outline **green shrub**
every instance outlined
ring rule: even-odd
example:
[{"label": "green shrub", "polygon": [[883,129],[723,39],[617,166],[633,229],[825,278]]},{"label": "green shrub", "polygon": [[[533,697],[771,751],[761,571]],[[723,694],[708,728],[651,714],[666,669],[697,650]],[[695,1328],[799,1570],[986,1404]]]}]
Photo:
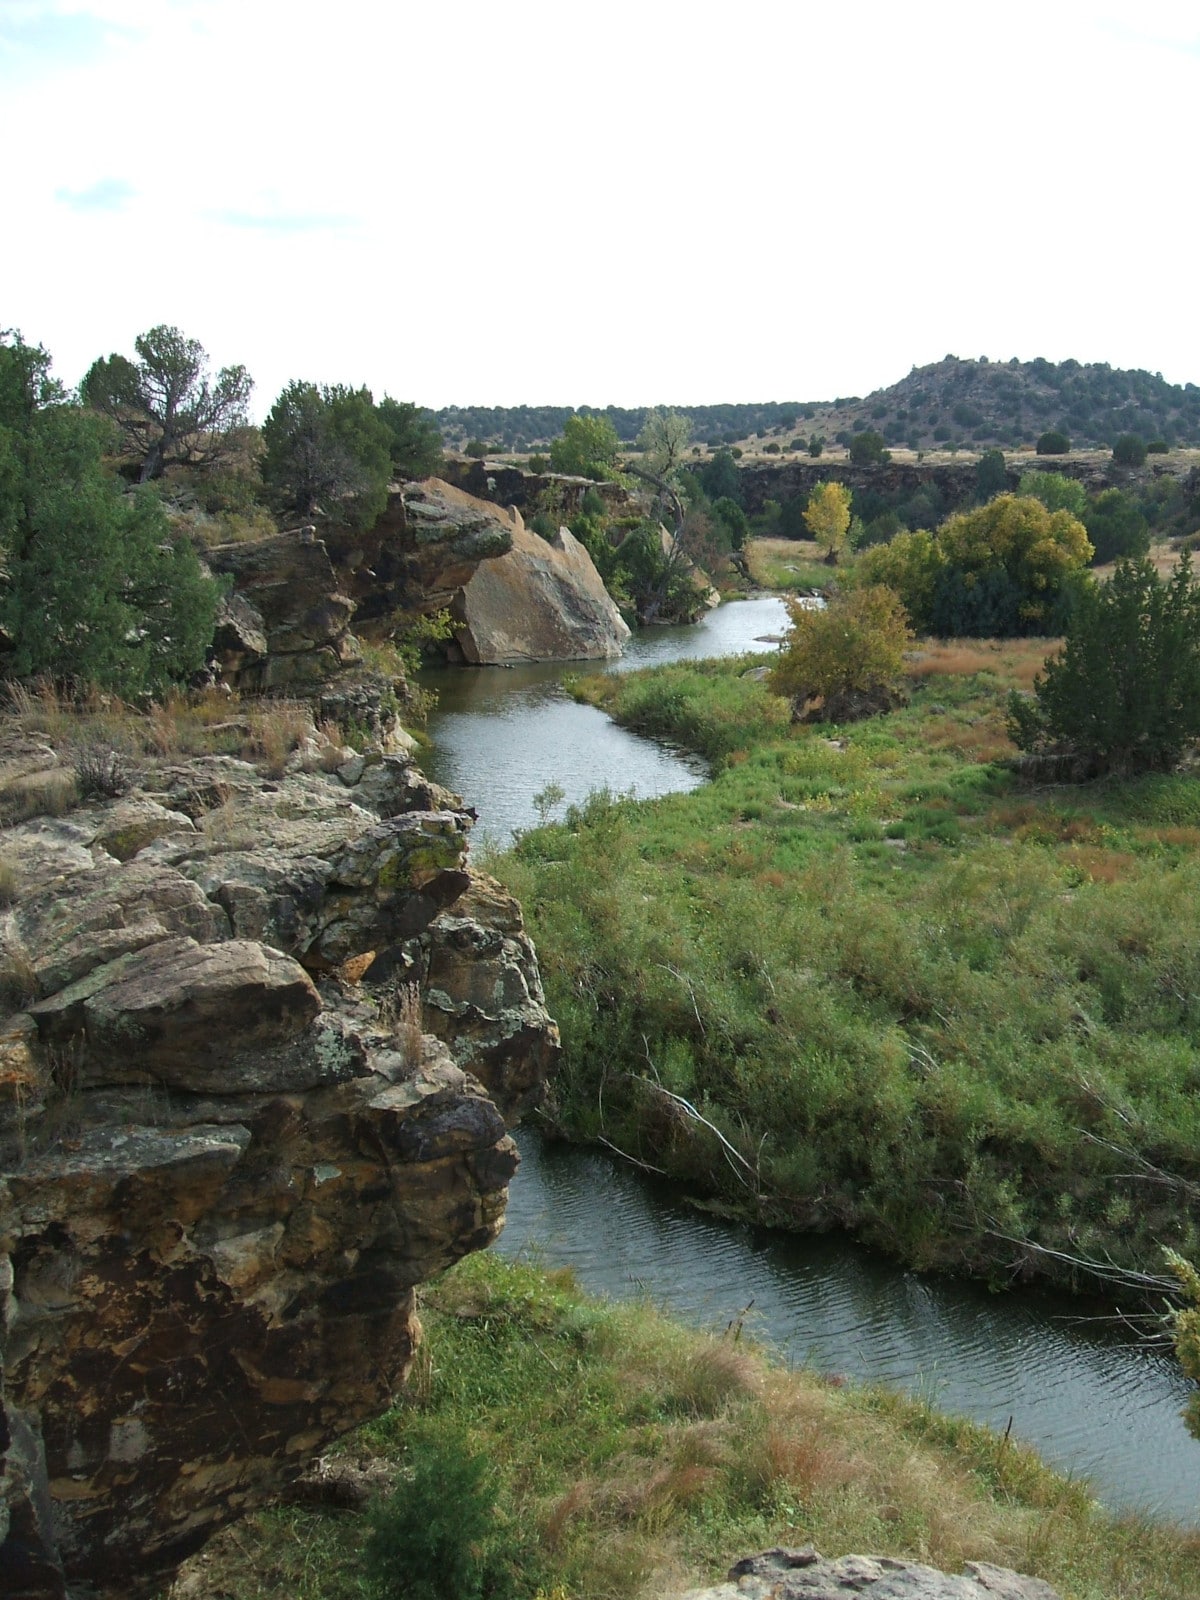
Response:
[{"label": "green shrub", "polygon": [[485,442],[475,437],[466,444],[464,454],[473,459],[485,459],[488,453],[488,448]]},{"label": "green shrub", "polygon": [[1036,453],[1040,455],[1060,455],[1069,453],[1071,448],[1069,436],[1059,430],[1054,429],[1045,431],[1038,439],[1036,445]]},{"label": "green shrub", "polygon": [[1122,558],[1146,555],[1149,548],[1149,525],[1134,501],[1122,489],[1103,490],[1084,514],[1083,520],[1095,549],[1094,564],[1102,564]]},{"label": "green shrub", "polygon": [[1121,562],[1109,582],[1080,589],[1061,655],[1051,658],[1035,681],[1032,701],[1013,694],[1009,708],[1011,737],[1021,750],[1064,752],[1079,757],[1084,773],[1166,770],[1175,765],[1187,744],[1200,736],[1200,592],[1186,555],[1166,584],[1146,558]]},{"label": "green shrub", "polygon": [[536,453],[528,458],[528,471],[536,475],[541,475],[546,472],[549,464],[546,457]]},{"label": "green shrub", "polygon": [[858,433],[853,437],[849,449],[851,461],[858,465],[883,464],[890,460],[890,453],[886,450],[884,438],[878,433],[871,430],[867,430]]},{"label": "green shrub", "polygon": [[470,1451],[466,1439],[452,1432],[435,1433],[432,1428],[412,1434],[412,1474],[370,1513],[371,1530],[364,1551],[364,1564],[369,1591],[380,1600],[503,1600],[536,1591],[536,1558],[514,1529],[504,1527],[497,1510],[497,1485],[484,1458]]},{"label": "green shrub", "polygon": [[1146,448],[1146,454],[1167,454],[1170,450],[1170,446],[1167,441],[1160,439],[1155,439],[1147,443]]},{"label": "green shrub", "polygon": [[1146,444],[1138,435],[1127,434],[1119,437],[1114,443],[1112,451],[1112,459],[1116,464],[1132,467],[1139,467],[1144,464],[1147,452]]},{"label": "green shrub", "polygon": [[814,433],[810,436],[807,446],[807,450],[810,457],[815,458],[819,458],[822,454],[824,450],[826,442],[825,436]]}]

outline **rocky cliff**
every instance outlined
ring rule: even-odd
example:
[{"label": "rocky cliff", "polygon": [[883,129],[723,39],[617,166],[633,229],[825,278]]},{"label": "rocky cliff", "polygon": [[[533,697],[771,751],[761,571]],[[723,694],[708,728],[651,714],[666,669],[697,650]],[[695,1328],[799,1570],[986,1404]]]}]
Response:
[{"label": "rocky cliff", "polygon": [[[974,503],[977,487],[975,458],[936,462],[894,461],[878,465],[856,465],[843,458],[797,459],[774,463],[758,461],[739,469],[739,479],[747,512],[760,512],[769,498],[781,502],[797,498],[806,499],[816,485],[827,480],[842,483],[856,493],[868,491],[888,497],[911,496],[923,488],[935,487],[947,511],[962,509]],[[1080,481],[1090,491],[1147,483],[1164,476],[1184,478],[1191,469],[1188,459],[1153,457],[1140,469],[1122,468],[1107,455],[1039,457],[1025,454],[1007,459],[1007,488],[1015,492],[1022,474],[1030,470],[1058,473]]]},{"label": "rocky cliff", "polygon": [[[413,1287],[497,1235],[516,1156],[504,1124],[536,1096],[558,1046],[518,906],[466,860],[470,815],[399,756],[353,757],[326,775],[313,742],[275,779],[230,756],[143,761],[130,792],[9,828],[0,842],[7,902],[0,928],[0,1356],[0,1593],[27,1596],[146,1596],[216,1528],[275,1495],[330,1440],[384,1408],[406,1373],[418,1334]],[[62,765],[47,741],[27,737],[9,752],[8,771]]]}]

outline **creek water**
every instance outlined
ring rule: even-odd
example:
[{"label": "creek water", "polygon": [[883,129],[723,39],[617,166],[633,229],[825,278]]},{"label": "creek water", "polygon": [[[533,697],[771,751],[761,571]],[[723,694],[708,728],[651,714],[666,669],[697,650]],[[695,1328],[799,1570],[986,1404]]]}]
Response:
[{"label": "creek water", "polygon": [[[1189,1387],[1167,1353],[1141,1345],[1102,1309],[1030,1290],[996,1295],[968,1282],[912,1274],[840,1237],[793,1236],[718,1220],[691,1208],[677,1192],[598,1152],[544,1142],[533,1129],[521,1129],[522,1167],[513,1182],[501,1251],[572,1267],[586,1289],[614,1296],[646,1295],[670,1312],[699,1325],[723,1328],[750,1306],[745,1325],[791,1359],[854,1378],[893,1384],[949,1410],[1012,1432],[1063,1471],[1088,1478],[1103,1502],[1200,1522],[1200,1444],[1190,1438],[1179,1415]],[[646,797],[694,787],[706,778],[703,764],[618,728],[596,709],[573,703],[562,686],[564,675],[603,667],[577,663],[507,669],[483,668],[423,674],[422,681],[440,693],[424,764],[429,776],[462,794],[481,813],[477,830],[502,846],[539,819],[535,796],[557,783],[569,805],[599,787]],[[664,661],[770,649],[787,622],[781,601],[762,599],[726,604],[692,629],[655,629],[636,637],[615,672]]]}]

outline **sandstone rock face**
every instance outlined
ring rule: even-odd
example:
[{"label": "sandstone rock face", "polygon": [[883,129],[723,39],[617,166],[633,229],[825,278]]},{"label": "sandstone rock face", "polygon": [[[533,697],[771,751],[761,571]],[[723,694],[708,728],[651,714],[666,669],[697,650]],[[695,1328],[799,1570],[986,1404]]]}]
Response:
[{"label": "sandstone rock face", "polygon": [[558,1045],[517,905],[467,864],[468,812],[396,755],[348,760],[340,776],[298,772],[273,782],[231,757],[151,766],[133,796],[7,830],[2,853],[17,866],[18,896],[0,920],[6,1014],[0,1021],[0,1593],[31,1596],[148,1596],[215,1528],[279,1493],[333,1438],[384,1408],[406,1373],[418,1334],[413,1287],[498,1234],[516,1155],[504,1123],[535,1096]]},{"label": "sandstone rock face", "polygon": [[383,516],[369,529],[292,530],[260,541],[224,545],[207,552],[213,570],[232,579],[234,588],[222,603],[213,646],[214,668],[226,684],[248,692],[284,689],[318,698],[320,716],[356,730],[386,749],[404,748],[405,736],[385,709],[389,687],[364,670],[359,638],[383,641],[414,618],[452,607],[458,622],[458,659],[475,663],[551,659],[601,659],[619,654],[629,633],[585,549],[564,529],[552,545],[526,532],[520,516],[436,478],[392,488]]},{"label": "sandstone rock face", "polygon": [[449,605],[456,592],[468,583],[480,564],[504,555],[512,546],[513,523],[501,509],[434,478],[392,489],[385,511],[373,528],[363,532],[331,530],[324,536],[342,586],[356,606],[355,627],[366,637],[390,633],[397,615],[434,611]]},{"label": "sandstone rock face", "polygon": [[775,1549],[735,1564],[725,1584],[690,1592],[678,1600],[1060,1600],[1056,1592],[1044,1581],[985,1563],[966,1563],[964,1575],[953,1576],[922,1564],[895,1559],[853,1555],[827,1561],[808,1548],[797,1550]]},{"label": "sandstone rock face", "polygon": [[216,573],[233,578],[234,587],[218,618],[215,646],[218,661],[227,677],[247,689],[311,688],[360,660],[357,643],[348,629],[355,604],[340,588],[323,542],[303,539],[298,529],[260,540],[218,546],[207,553],[208,563]]},{"label": "sandstone rock face", "polygon": [[504,556],[479,566],[452,608],[456,641],[466,662],[480,664],[569,659],[606,659],[620,654],[631,633],[605,588],[586,548],[565,528],[560,528],[552,543],[525,529],[518,512],[513,512],[512,550]]}]

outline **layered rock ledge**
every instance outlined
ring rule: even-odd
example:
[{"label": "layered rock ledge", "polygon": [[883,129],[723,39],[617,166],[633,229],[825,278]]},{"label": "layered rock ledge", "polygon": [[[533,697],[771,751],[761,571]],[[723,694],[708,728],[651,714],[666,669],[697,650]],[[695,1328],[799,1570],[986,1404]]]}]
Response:
[{"label": "layered rock ledge", "polygon": [[230,756],[146,765],[132,794],[8,829],[0,843],[13,891],[0,924],[0,1172],[0,1353],[4,1359],[0,1443],[0,1593],[29,1596],[147,1596],[218,1527],[278,1494],[333,1439],[384,1408],[406,1374],[418,1334],[413,1287],[497,1236],[517,1156],[505,1124],[536,1097],[558,1047],[518,905],[466,861],[470,815],[401,757],[375,756],[273,780]]}]

